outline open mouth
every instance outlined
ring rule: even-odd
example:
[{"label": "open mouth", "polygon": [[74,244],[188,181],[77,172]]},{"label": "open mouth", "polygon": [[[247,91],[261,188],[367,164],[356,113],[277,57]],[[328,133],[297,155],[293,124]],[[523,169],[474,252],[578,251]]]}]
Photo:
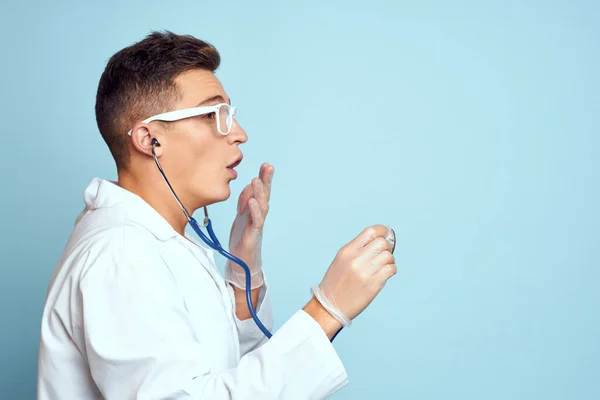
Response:
[{"label": "open mouth", "polygon": [[240,155],[237,160],[228,166],[227,169],[230,174],[232,178],[232,179],[236,179],[238,175],[234,168],[238,166],[241,162],[243,158],[243,155]]},{"label": "open mouth", "polygon": [[230,164],[227,168],[232,169],[236,167],[242,162],[243,156],[244,155],[240,155],[240,156],[234,163]]}]

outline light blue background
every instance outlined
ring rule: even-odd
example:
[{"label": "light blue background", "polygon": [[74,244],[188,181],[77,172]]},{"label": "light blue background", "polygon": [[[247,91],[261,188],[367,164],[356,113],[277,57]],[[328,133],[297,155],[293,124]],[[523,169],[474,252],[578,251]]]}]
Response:
[{"label": "light blue background", "polygon": [[600,6],[594,1],[454,1],[284,2],[230,1],[146,2],[1,1],[0,29],[3,39],[0,68],[2,152],[0,322],[0,397],[10,399],[34,398],[40,321],[48,281],[82,205],[82,192],[92,177],[116,178],[113,162],[95,124],[94,105],[97,84],[106,61],[114,52],[144,37],[152,28],[192,34],[216,44],[224,60],[218,74],[240,111],[239,118],[249,135],[239,179],[232,184],[234,199],[210,208],[219,236],[227,237],[238,193],[266,160],[276,166],[271,212],[266,226],[264,258],[271,285],[278,327],[309,299],[309,287],[319,281],[338,249],[371,223],[391,224],[398,234],[397,273],[370,307],[334,341],[352,383],[333,397],[337,399],[600,399],[600,143],[598,125],[600,110]]}]

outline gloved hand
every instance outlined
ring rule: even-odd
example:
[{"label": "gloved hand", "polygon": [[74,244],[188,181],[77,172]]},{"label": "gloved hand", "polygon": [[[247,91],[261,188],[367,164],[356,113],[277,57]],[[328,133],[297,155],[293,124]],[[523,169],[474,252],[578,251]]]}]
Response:
[{"label": "gloved hand", "polygon": [[353,240],[341,248],[320,284],[312,288],[312,292],[325,309],[344,326],[350,326],[352,320],[364,310],[381,290],[389,278],[396,274],[395,258],[392,253],[395,246],[395,236],[390,228],[380,225],[376,225],[366,229]]},{"label": "gloved hand", "polygon": [[[264,221],[268,212],[272,178],[274,173],[274,167],[266,163],[261,166],[258,178],[254,178],[250,184],[243,189],[238,201],[237,214],[232,226],[229,245],[230,253],[239,258],[247,264],[251,272],[251,290],[260,287],[263,283],[261,251]],[[224,270],[225,280],[242,289],[246,289],[246,275],[242,267],[228,259]]]}]

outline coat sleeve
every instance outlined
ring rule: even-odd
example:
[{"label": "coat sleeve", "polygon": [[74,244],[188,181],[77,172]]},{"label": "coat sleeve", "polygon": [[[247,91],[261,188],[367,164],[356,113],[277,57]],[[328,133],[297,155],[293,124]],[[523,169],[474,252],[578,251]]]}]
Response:
[{"label": "coat sleeve", "polygon": [[[199,343],[194,335],[182,297],[173,278],[166,269],[151,263],[115,261],[91,268],[80,282],[80,296],[85,344],[85,352],[93,379],[104,397],[110,399],[320,399],[329,396],[347,384],[346,372],[332,345],[318,323],[301,309],[294,315],[265,343],[250,326],[242,326],[241,331],[247,342],[246,351],[236,367],[225,371],[215,371],[205,351],[212,343]],[[261,311],[263,317],[269,312],[266,286]]]}]

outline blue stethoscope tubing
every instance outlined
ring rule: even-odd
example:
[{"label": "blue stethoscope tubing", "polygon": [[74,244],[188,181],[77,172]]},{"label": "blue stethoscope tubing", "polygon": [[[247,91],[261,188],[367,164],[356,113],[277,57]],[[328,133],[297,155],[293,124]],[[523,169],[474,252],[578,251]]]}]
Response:
[{"label": "blue stethoscope tubing", "polygon": [[224,250],[216,236],[212,227],[212,223],[208,215],[206,207],[204,207],[205,216],[204,223],[210,237],[207,237],[201,229],[198,223],[188,212],[179,199],[167,178],[161,166],[155,153],[155,147],[160,147],[160,144],[154,137],[151,142],[152,146],[152,154],[155,162],[163,178],[187,219],[189,224],[200,238],[211,248],[226,258],[236,263],[242,267],[246,276],[246,299],[249,311],[255,323],[267,338],[272,338],[271,332],[266,328],[257,315],[252,305],[251,292],[251,274],[249,268],[245,262]]},{"label": "blue stethoscope tubing", "polygon": [[238,264],[244,269],[246,277],[246,290],[245,288],[246,299],[249,311],[255,323],[267,338],[271,338],[272,334],[262,323],[256,313],[252,305],[251,292],[251,274],[249,268],[245,262],[223,249],[214,232],[211,221],[207,216],[205,219],[205,225],[210,237],[210,240],[202,231],[196,220],[192,217],[189,221],[190,225],[200,238],[210,247],[226,258]]}]

